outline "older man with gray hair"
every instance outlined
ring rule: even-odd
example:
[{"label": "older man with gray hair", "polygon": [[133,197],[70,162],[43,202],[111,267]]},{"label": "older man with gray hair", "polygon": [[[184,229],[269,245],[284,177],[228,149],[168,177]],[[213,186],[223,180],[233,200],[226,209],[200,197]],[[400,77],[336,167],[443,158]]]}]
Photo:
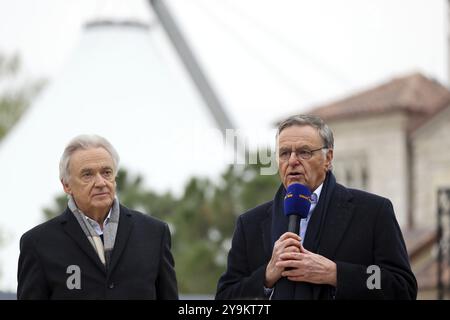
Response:
[{"label": "older man with gray hair", "polygon": [[[250,298],[290,300],[327,299],[416,299],[417,290],[416,278],[411,270],[403,237],[395,217],[392,203],[388,199],[359,190],[347,188],[337,183],[331,171],[334,147],[333,131],[319,118],[312,115],[299,115],[288,118],[279,125],[277,135],[277,158],[281,184],[273,200],[249,210],[238,218],[228,258],[227,270],[218,281],[216,299],[235,299]],[[300,184],[309,189],[311,196],[307,198],[311,204],[306,210],[307,216],[299,222],[299,233],[288,232],[288,218],[284,213],[284,202],[288,187],[294,184]]]},{"label": "older man with gray hair", "polygon": [[116,195],[116,177],[119,161],[118,153],[105,138],[95,135],[81,135],[74,138],[66,147],[60,161],[60,179],[64,190],[68,197],[68,207],[61,215],[32,229],[21,237],[18,273],[17,299],[178,299],[174,262],[170,249],[171,237],[167,224],[144,214],[128,209],[120,204]]}]

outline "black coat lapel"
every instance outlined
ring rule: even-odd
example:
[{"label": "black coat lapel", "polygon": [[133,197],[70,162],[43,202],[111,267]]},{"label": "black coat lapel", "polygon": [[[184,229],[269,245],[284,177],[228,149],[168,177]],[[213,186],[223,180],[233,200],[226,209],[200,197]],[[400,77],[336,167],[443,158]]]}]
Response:
[{"label": "black coat lapel", "polygon": [[351,201],[352,195],[344,187],[337,185],[331,201],[333,205],[329,206],[329,208],[326,221],[324,225],[324,229],[321,237],[318,249],[318,253],[332,260],[334,259],[336,251],[345,233],[353,215],[354,207],[353,203]]},{"label": "black coat lapel", "polygon": [[94,263],[97,266],[104,272],[106,272],[105,266],[103,264],[88,239],[72,212],[67,208],[61,216],[61,223],[65,232],[69,235],[85,253]]},{"label": "black coat lapel", "polygon": [[272,206],[269,207],[267,214],[267,218],[264,219],[261,223],[261,228],[263,240],[263,245],[264,251],[269,260],[270,259],[272,254],[271,230],[272,222]]},{"label": "black coat lapel", "polygon": [[116,237],[112,254],[110,267],[108,271],[110,274],[114,268],[117,264],[119,260],[121,255],[127,244],[129,236],[133,226],[132,216],[128,209],[120,205],[120,215],[118,227]]},{"label": "black coat lapel", "polygon": [[322,190],[317,205],[311,215],[310,221],[309,221],[303,242],[303,246],[308,250],[317,253],[318,246],[323,228],[324,222],[326,221],[332,197],[336,184],[334,176],[329,172],[323,184]]},{"label": "black coat lapel", "polygon": [[[342,186],[334,183],[334,186],[331,194],[327,195],[327,199],[324,207],[321,207],[327,211],[325,212],[321,212],[323,221],[322,226],[318,229],[316,228],[310,231],[318,232],[318,238],[310,237],[312,248],[315,252],[332,260],[334,260],[336,251],[338,248],[352,217],[354,205],[351,202],[351,194]],[[321,299],[331,299],[331,286],[325,285],[317,285],[313,287],[313,300]],[[310,230],[308,225],[308,231]]]},{"label": "black coat lapel", "polygon": [[272,211],[272,215],[271,238],[271,247],[270,251],[272,252],[274,244],[280,237],[283,234],[288,231],[288,223],[289,219],[284,213],[284,197],[286,192],[284,187],[285,186],[281,185],[278,190],[276,194],[273,202]]}]

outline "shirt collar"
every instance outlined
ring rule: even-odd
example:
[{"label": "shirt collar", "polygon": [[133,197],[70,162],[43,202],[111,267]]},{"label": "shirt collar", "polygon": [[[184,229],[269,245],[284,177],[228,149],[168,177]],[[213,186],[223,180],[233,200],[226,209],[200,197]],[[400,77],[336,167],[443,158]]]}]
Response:
[{"label": "shirt collar", "polygon": [[[99,223],[95,220],[91,218],[86,215],[84,215],[86,219],[91,225],[98,234],[103,234],[102,228],[101,228]],[[111,216],[112,208],[111,208],[107,216],[103,222],[103,228],[107,225],[109,221]]]},{"label": "shirt collar", "polygon": [[320,197],[321,192],[321,190],[322,192],[323,182],[316,188],[317,189],[313,191],[313,193],[315,196],[315,201],[313,202],[317,203]]},{"label": "shirt collar", "polygon": [[310,218],[310,217],[316,206],[319,200],[323,185],[323,183],[313,191],[311,197],[311,204],[307,219],[308,222]]}]

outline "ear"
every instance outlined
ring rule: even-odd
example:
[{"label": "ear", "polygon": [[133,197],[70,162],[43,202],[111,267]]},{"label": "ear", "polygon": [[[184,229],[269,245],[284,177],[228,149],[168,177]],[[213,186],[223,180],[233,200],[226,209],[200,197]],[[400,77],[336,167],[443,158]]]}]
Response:
[{"label": "ear", "polygon": [[332,167],[333,153],[333,149],[328,149],[326,155],[325,163],[326,171],[330,171]]},{"label": "ear", "polygon": [[71,195],[72,193],[70,185],[68,183],[64,183],[64,182],[62,179],[60,180],[63,187],[64,191],[66,194],[70,194]]}]

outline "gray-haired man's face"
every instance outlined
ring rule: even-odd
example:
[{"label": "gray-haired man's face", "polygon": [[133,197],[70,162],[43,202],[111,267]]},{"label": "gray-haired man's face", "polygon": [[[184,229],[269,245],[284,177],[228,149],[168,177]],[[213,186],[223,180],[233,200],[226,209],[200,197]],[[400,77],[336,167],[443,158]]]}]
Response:
[{"label": "gray-haired man's face", "polygon": [[116,188],[114,166],[113,160],[110,154],[104,148],[93,148],[85,150],[78,150],[71,156],[69,166],[69,178],[68,182],[64,183],[64,191],[73,196],[78,208],[86,214],[96,216],[105,214],[109,211],[115,196]]},{"label": "gray-haired man's face", "polygon": [[[279,165],[279,172],[282,183],[286,187],[295,182],[303,184],[309,187],[313,191],[325,180],[326,173],[331,165],[333,154],[333,150],[327,150],[326,156],[321,150],[316,149],[323,148],[323,142],[317,129],[308,125],[302,126],[295,125],[284,129],[279,135],[277,147],[278,147]],[[306,160],[296,156],[292,151],[299,153],[302,150],[316,150],[318,151],[312,153],[311,158]],[[283,161],[281,158],[281,152],[289,152],[289,157]]]}]

